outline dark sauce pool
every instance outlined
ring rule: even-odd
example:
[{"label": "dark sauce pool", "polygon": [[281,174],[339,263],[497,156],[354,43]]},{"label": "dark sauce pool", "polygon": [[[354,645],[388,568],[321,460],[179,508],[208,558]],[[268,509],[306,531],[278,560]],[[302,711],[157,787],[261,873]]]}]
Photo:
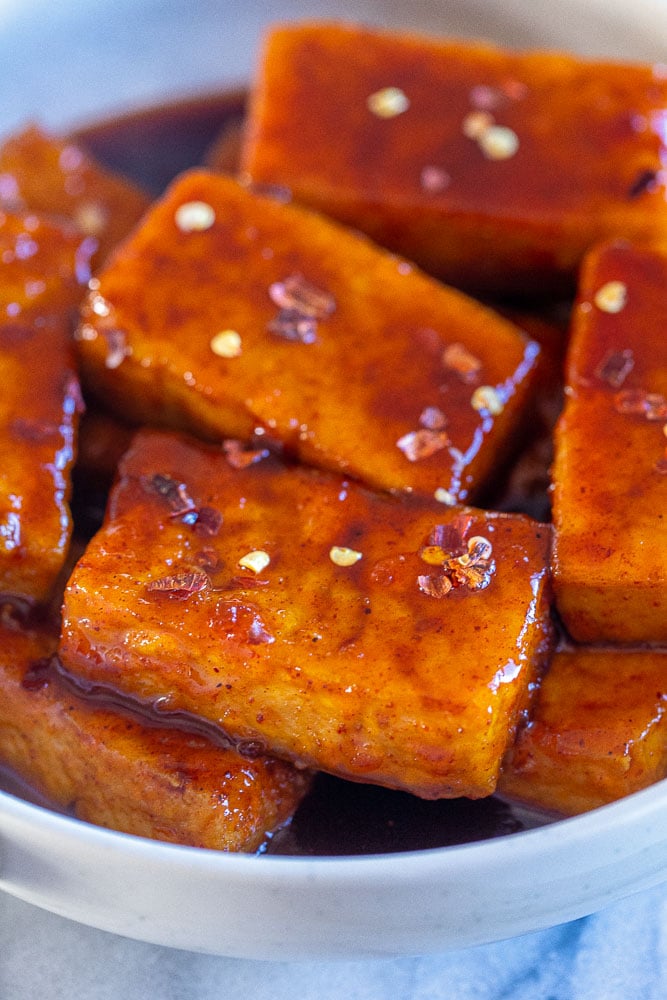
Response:
[{"label": "dark sauce pool", "polygon": [[[492,797],[474,801],[468,799],[425,801],[405,793],[346,781],[321,773],[289,825],[270,838],[263,853],[274,855],[337,856],[402,852],[463,844],[503,836],[548,823],[555,817]],[[195,97],[126,114],[78,130],[72,137],[103,164],[130,177],[156,197],[180,171],[204,163],[221,134],[229,134],[231,150],[245,112],[245,92],[239,90]],[[79,537],[89,538],[100,522],[105,500],[98,484],[88,484],[76,478],[72,508]],[[51,806],[17,777],[0,766],[0,788],[40,806]],[[540,516],[543,511],[528,511]],[[166,724],[161,714],[159,724]]]}]

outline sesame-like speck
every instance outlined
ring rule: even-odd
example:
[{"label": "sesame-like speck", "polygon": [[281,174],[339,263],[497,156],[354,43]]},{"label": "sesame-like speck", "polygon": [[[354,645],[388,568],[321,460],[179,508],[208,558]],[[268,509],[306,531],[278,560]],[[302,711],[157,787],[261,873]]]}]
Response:
[{"label": "sesame-like speck", "polygon": [[183,232],[187,233],[197,231],[203,231],[211,228],[215,221],[215,212],[212,206],[205,202],[196,200],[181,204],[176,210],[174,217],[177,227]]},{"label": "sesame-like speck", "polygon": [[362,553],[356,550],[347,547],[333,546],[329,552],[329,557],[334,564],[341,567],[348,567],[353,565],[359,561],[362,557]]},{"label": "sesame-like speck", "polygon": [[494,416],[498,415],[504,410],[504,403],[499,393],[494,387],[488,385],[478,386],[471,396],[471,406],[477,411],[485,411]]},{"label": "sesame-like speck", "polygon": [[494,117],[487,111],[478,110],[470,113],[465,117],[462,123],[462,132],[468,139],[478,140],[488,129],[494,125]]},{"label": "sesame-like speck", "polygon": [[270,557],[266,551],[262,550],[252,550],[238,560],[238,565],[243,568],[248,569],[257,574],[261,573],[270,563]]},{"label": "sesame-like speck", "polygon": [[443,487],[438,487],[434,492],[434,499],[438,502],[446,505],[447,506],[453,506],[457,503],[454,495]]},{"label": "sesame-like speck", "polygon": [[92,201],[90,202],[83,202],[76,207],[74,214],[74,219],[76,223],[85,235],[92,236],[98,236],[103,232],[108,223],[108,213],[105,207],[101,203]]},{"label": "sesame-like speck", "polygon": [[486,158],[490,160],[504,160],[513,157],[519,149],[519,139],[516,133],[509,127],[496,125],[489,125],[477,138],[478,145]]},{"label": "sesame-like speck", "polygon": [[230,329],[226,329],[220,331],[213,336],[210,342],[210,349],[216,356],[224,358],[234,358],[239,356],[242,352],[242,344],[241,337],[237,331]]},{"label": "sesame-like speck", "polygon": [[395,117],[407,111],[410,105],[409,97],[399,88],[394,86],[384,88],[370,95],[367,100],[367,106],[370,111],[378,117],[387,119]]},{"label": "sesame-like speck", "polygon": [[627,302],[627,286],[623,282],[616,280],[612,280],[601,286],[596,292],[593,300],[596,307],[601,311],[612,314],[618,313],[623,310]]}]

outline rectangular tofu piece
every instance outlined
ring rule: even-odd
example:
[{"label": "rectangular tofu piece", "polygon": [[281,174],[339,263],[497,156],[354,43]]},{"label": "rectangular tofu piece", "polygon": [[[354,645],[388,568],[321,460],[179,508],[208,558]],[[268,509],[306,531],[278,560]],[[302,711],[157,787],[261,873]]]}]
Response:
[{"label": "rectangular tofu piece", "polygon": [[554,581],[558,610],[570,634],[581,642],[667,642],[667,354],[666,322],[667,247],[651,249],[616,241],[592,252],[583,268],[567,363],[566,405],[557,428],[553,471]]},{"label": "rectangular tofu piece", "polygon": [[376,494],[338,477],[283,464],[276,458],[228,440],[224,449],[201,446],[173,434],[143,431],[123,459],[105,523],[76,566],[66,590],[60,656],[66,669],[90,682],[115,689],[167,713],[184,711],[211,721],[242,747],[262,748],[300,764],[351,779],[403,789],[426,798],[488,795],[494,790],[501,759],[550,647],[548,560],[550,529],[523,516],[447,507],[433,501]]},{"label": "rectangular tofu piece", "polygon": [[639,790],[667,776],[667,737],[664,718],[666,696],[667,650],[630,651],[581,647],[555,654],[531,707],[528,724],[522,729],[504,764],[498,790],[504,795],[547,811],[574,814],[589,810]]},{"label": "rectangular tofu piece", "polygon": [[93,283],[78,333],[81,367],[86,384],[121,416],[138,422],[163,423],[218,442],[227,437],[268,440],[308,464],[341,472],[381,489],[443,495],[451,502],[471,499],[504,458],[516,426],[527,412],[539,354],[538,346],[490,310],[420,274],[415,268],[315,214],[249,192],[229,178],[198,171],[182,176]]},{"label": "rectangular tofu piece", "polygon": [[279,185],[291,192],[295,199],[359,229],[449,283],[481,292],[530,294],[572,286],[576,269],[585,251],[596,241],[619,235],[635,238],[653,236],[667,225],[664,118],[667,102],[667,79],[659,67],[587,61],[558,53],[505,51],[491,45],[384,32],[360,26],[308,23],[278,26],[268,33],[259,61],[241,162],[242,176],[256,185]]},{"label": "rectangular tofu piece", "polygon": [[0,593],[30,603],[46,601],[64,562],[72,532],[69,508],[70,476],[76,445],[76,432],[81,402],[72,342],[72,317],[89,276],[90,242],[69,224],[60,224],[29,214],[0,213],[0,461]]},{"label": "rectangular tofu piece", "polygon": [[49,135],[36,125],[31,125],[9,136],[0,145],[0,208],[16,209],[69,218],[87,235],[95,238],[98,244],[95,263],[103,261],[115,245],[129,233],[139,220],[149,204],[148,196],[128,180],[104,168],[73,141]]},{"label": "rectangular tofu piece", "polygon": [[264,843],[268,834],[289,819],[309,785],[309,776],[285,763],[259,756],[251,760],[200,735],[157,726],[80,697],[64,683],[51,662],[58,639],[44,630],[29,631],[3,626],[0,630],[0,762],[52,805],[83,820],[120,831],[159,840],[227,851],[255,851]]}]

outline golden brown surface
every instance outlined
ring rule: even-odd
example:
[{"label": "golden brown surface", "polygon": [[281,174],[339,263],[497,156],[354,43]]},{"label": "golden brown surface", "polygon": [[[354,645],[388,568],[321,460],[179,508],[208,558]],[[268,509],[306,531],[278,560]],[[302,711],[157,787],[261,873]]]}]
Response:
[{"label": "golden brown surface", "polygon": [[0,632],[0,760],[53,805],[87,821],[121,831],[160,840],[229,851],[253,851],[260,847],[269,832],[288,820],[309,785],[309,777],[283,763],[266,758],[244,759],[236,751],[215,746],[207,738],[142,723],[136,719],[87,702],[73,694],[47,665],[57,641],[45,632],[21,631],[4,626]]},{"label": "golden brown surface", "polygon": [[557,653],[552,660],[531,708],[529,724],[522,730],[504,765],[498,789],[505,795],[545,810],[574,814],[594,808],[639,790],[667,776],[667,742],[663,717],[667,700],[667,651],[629,651],[581,648]]},{"label": "golden brown surface", "polygon": [[[90,295],[78,337],[84,381],[124,418],[184,428],[209,439],[264,437],[306,463],[339,471],[381,488],[432,494],[440,488],[462,501],[470,498],[504,457],[513,429],[527,409],[539,350],[506,321],[461,294],[445,288],[370,243],[310,213],[248,192],[228,178],[194,171],[178,181],[104,271]],[[205,206],[207,228],[190,231],[185,224],[190,205]]]},{"label": "golden brown surface", "polygon": [[557,429],[553,500],[555,533],[554,562],[555,589],[558,608],[570,633],[581,642],[609,641],[622,643],[667,642],[667,354],[665,291],[667,284],[667,253],[619,243],[608,245],[591,254],[583,270],[578,304],[575,309],[567,369],[567,404]]},{"label": "golden brown surface", "polygon": [[507,52],[487,45],[389,34],[359,27],[316,23],[278,27],[269,34],[260,59],[241,166],[252,182],[285,185],[297,199],[360,229],[450,283],[477,290],[540,294],[571,281],[583,253],[596,241],[614,236],[647,237],[666,229],[667,205],[661,120],[667,101],[667,80],[651,67],[589,62],[561,54]]},{"label": "golden brown surface", "polygon": [[148,198],[132,183],[97,164],[76,144],[48,135],[36,126],[32,125],[4,140],[0,147],[0,207],[17,208],[72,219],[84,234],[95,238],[99,246],[95,261],[103,261],[112,249],[137,223],[148,206]]},{"label": "golden brown surface", "polygon": [[[338,478],[282,465],[271,456],[242,467],[256,456],[227,445],[227,454],[166,433],[141,432],[122,461],[106,524],[80,560],[67,588],[60,654],[68,670],[96,682],[117,688],[165,711],[188,711],[212,721],[241,744],[268,748],[278,755],[349,778],[406,789],[424,797],[480,796],[492,793],[501,757],[549,648],[547,556],[551,530],[526,518],[446,507],[435,502],[378,495]],[[248,553],[263,561],[247,566]]]},{"label": "golden brown surface", "polygon": [[68,502],[80,398],[71,342],[71,318],[89,274],[88,262],[91,247],[71,225],[61,225],[30,215],[0,213],[0,465],[0,592],[35,601],[46,600],[65,559],[71,530]]}]

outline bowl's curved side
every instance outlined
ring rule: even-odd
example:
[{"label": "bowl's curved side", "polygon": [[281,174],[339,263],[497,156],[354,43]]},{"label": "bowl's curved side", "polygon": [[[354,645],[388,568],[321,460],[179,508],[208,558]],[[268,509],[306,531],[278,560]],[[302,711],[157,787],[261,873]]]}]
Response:
[{"label": "bowl's curved side", "polygon": [[90,826],[4,795],[0,817],[0,888],[26,901],[79,922],[152,943],[234,957],[288,960],[373,957],[434,952],[480,944],[540,929],[583,916],[640,889],[651,887],[667,878],[667,784],[663,783],[618,803],[554,825],[472,845],[407,854],[335,859],[238,856],[156,843]]}]

